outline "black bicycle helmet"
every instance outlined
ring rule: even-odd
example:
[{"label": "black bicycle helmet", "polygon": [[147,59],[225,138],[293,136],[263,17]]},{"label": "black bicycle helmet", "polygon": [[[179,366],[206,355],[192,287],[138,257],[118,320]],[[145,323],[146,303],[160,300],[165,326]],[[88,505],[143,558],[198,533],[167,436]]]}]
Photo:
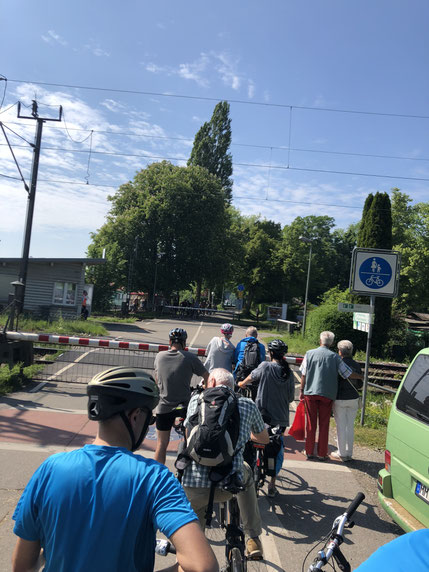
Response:
[{"label": "black bicycle helmet", "polygon": [[170,342],[175,343],[181,343],[183,347],[185,347],[187,338],[187,331],[181,328],[175,328],[170,331],[169,336]]},{"label": "black bicycle helmet", "polygon": [[272,356],[277,359],[281,359],[287,352],[288,351],[288,347],[282,340],[278,339],[277,339],[270,342],[268,344],[268,349]]},{"label": "black bicycle helmet", "polygon": [[[159,403],[159,390],[152,376],[140,368],[124,367],[115,367],[96,374],[89,383],[87,387],[88,401],[88,416],[90,420],[102,421],[108,419],[117,414],[121,416],[129,432],[133,451],[139,447],[145,436],[149,426],[152,422],[152,412]],[[130,422],[125,412],[137,408],[147,411],[147,418],[140,436],[136,441]]]}]

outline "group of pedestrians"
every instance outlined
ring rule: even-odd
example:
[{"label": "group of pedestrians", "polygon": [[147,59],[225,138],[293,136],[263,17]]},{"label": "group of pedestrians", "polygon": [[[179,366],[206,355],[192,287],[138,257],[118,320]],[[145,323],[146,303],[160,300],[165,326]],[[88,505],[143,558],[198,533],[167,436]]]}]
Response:
[{"label": "group of pedestrians", "polygon": [[[338,450],[333,452],[332,456],[345,462],[352,460],[354,433],[354,421],[358,407],[359,394],[358,389],[362,376],[359,364],[352,359],[353,347],[351,341],[345,340],[338,342],[339,355],[330,350],[334,341],[334,334],[329,331],[325,331],[320,334],[320,344],[318,348],[306,352],[300,368],[301,375],[300,394],[300,399],[305,401],[306,423],[306,435],[305,448],[307,459],[312,460],[317,458],[321,461],[328,460],[329,424],[332,410],[334,410],[337,432]],[[315,452],[315,446],[317,426],[319,430],[317,445],[317,456]]]},{"label": "group of pedestrians", "polygon": [[[203,533],[211,487],[210,469],[193,459],[184,470],[181,485],[165,467],[166,453],[174,420],[182,415],[188,432],[199,403],[199,395],[191,396],[191,379],[195,375],[201,378],[203,389],[219,388],[234,397],[237,388],[253,387],[254,400],[245,396],[237,399],[239,425],[230,470],[244,486],[237,496],[245,533],[247,558],[257,560],[264,557],[260,537],[262,529],[252,469],[243,457],[245,446],[249,441],[268,444],[275,429],[282,435],[289,424],[289,407],[294,398],[293,375],[284,357],[288,349],[282,339],[268,343],[269,362],[265,360],[265,346],[259,342],[257,329],[251,326],[236,347],[232,344],[233,325],[225,323],[221,328],[221,336],[213,338],[208,345],[205,364],[186,349],[187,332],[177,327],[169,333],[169,351],[160,352],[155,359],[155,379],[138,368],[113,368],[95,376],[88,386],[88,417],[98,423],[98,431],[94,443],[72,452],[54,455],[46,460],[31,478],[15,510],[15,533],[18,539],[13,558],[13,571],[20,572],[33,569],[42,553],[46,561],[44,571],[59,570],[153,570],[155,535],[157,528],[173,541],[177,551],[177,564],[165,570],[191,570],[197,572],[217,572],[218,564]],[[333,333],[322,332],[318,349],[307,352],[302,365],[301,398],[305,400],[307,412],[307,429],[306,450],[308,458],[313,458],[317,418],[319,423],[318,457],[327,458],[329,418],[333,403],[338,426],[348,426],[356,404],[351,404],[351,389],[338,383],[338,373],[346,380],[360,377],[351,358],[352,347],[349,341],[338,344],[341,357],[329,350],[333,340]],[[157,441],[154,461],[132,454],[140,447],[150,424],[156,422]],[[350,436],[346,429],[339,441],[339,456],[345,460],[350,456]],[[268,488],[268,496],[276,496],[276,476],[282,465],[283,451],[282,446]],[[227,500],[232,494],[219,487],[215,490],[215,500]],[[250,372],[246,370],[253,359],[260,359]]]}]

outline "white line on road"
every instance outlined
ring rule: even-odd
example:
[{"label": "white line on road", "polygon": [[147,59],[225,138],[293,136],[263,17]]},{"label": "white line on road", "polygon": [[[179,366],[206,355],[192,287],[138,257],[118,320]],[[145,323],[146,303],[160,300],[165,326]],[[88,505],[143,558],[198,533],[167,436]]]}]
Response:
[{"label": "white line on road", "polygon": [[84,358],[85,357],[91,353],[97,351],[98,348],[97,348],[84,353],[80,356],[73,362],[64,367],[54,374],[49,377],[47,381],[42,382],[35,387],[30,390],[29,389],[29,393],[33,393],[37,392],[45,386],[48,382],[53,380],[59,375],[65,371],[69,369]]},{"label": "white line on road", "polygon": [[83,415],[87,415],[87,410],[75,410],[59,408],[45,407],[38,407],[37,405],[33,406],[25,406],[19,403],[9,408],[12,409],[17,409],[23,411],[30,411],[59,413],[74,414]]},{"label": "white line on road", "polygon": [[195,335],[192,339],[189,345],[189,347],[193,347],[193,344],[194,342],[197,338],[204,323],[205,322],[201,322],[197,331]]}]

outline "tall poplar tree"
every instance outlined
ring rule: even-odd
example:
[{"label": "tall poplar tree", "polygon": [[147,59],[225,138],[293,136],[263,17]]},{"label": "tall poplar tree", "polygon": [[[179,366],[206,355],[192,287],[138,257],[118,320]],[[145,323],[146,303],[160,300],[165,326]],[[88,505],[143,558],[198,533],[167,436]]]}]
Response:
[{"label": "tall poplar tree", "polygon": [[230,205],[232,197],[232,156],[229,150],[231,143],[231,120],[229,116],[230,107],[228,102],[222,101],[215,106],[212,116],[209,122],[205,122],[196,134],[190,157],[188,161],[188,166],[199,166],[204,167],[212,174],[218,177],[222,185],[225,195],[226,202]]},{"label": "tall poplar tree", "polygon": [[[392,250],[392,222],[391,203],[388,194],[378,192],[374,195],[369,195],[366,200],[364,207],[362,220],[358,237],[358,247]],[[372,346],[376,355],[381,355],[383,347],[388,340],[388,334],[391,323],[391,318],[392,298],[376,297],[375,308],[375,316]]]}]

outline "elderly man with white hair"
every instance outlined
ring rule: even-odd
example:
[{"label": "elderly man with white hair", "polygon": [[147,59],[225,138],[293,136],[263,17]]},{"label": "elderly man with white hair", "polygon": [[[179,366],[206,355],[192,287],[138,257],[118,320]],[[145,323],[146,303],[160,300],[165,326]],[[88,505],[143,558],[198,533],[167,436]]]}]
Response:
[{"label": "elderly man with white hair", "polygon": [[338,384],[338,374],[343,378],[351,378],[362,379],[361,375],[353,372],[351,368],[341,359],[339,355],[330,350],[334,340],[334,334],[329,331],[323,331],[320,335],[320,344],[319,348],[307,351],[300,368],[301,374],[301,383],[300,400],[305,399],[306,411],[306,436],[305,449],[308,460],[315,459],[314,451],[317,426],[319,426],[319,432],[317,446],[317,456],[319,460],[324,461],[329,459],[328,452],[329,424],[333,403],[337,396]]},{"label": "elderly man with white hair", "polygon": [[[264,444],[269,444],[269,436],[260,412],[252,400],[241,396],[238,400],[239,424],[239,433],[232,464],[231,474],[236,473],[246,488],[237,495],[244,531],[247,536],[246,549],[247,557],[252,560],[260,560],[263,556],[262,545],[259,537],[262,531],[261,520],[258,506],[252,468],[243,460],[243,451],[246,444],[250,439],[256,442]],[[210,467],[202,465],[192,461],[184,471],[182,484],[192,507],[198,516],[202,529],[205,525],[205,513],[208,506],[211,482],[209,478]],[[220,386],[226,386],[231,392],[235,391],[233,374],[222,368],[215,368],[210,374],[207,383],[208,388]],[[189,420],[197,410],[198,404],[198,395],[194,395],[189,402],[185,424],[188,430],[190,425]],[[215,492],[214,501],[219,502],[228,500],[232,494],[217,486]]]}]

